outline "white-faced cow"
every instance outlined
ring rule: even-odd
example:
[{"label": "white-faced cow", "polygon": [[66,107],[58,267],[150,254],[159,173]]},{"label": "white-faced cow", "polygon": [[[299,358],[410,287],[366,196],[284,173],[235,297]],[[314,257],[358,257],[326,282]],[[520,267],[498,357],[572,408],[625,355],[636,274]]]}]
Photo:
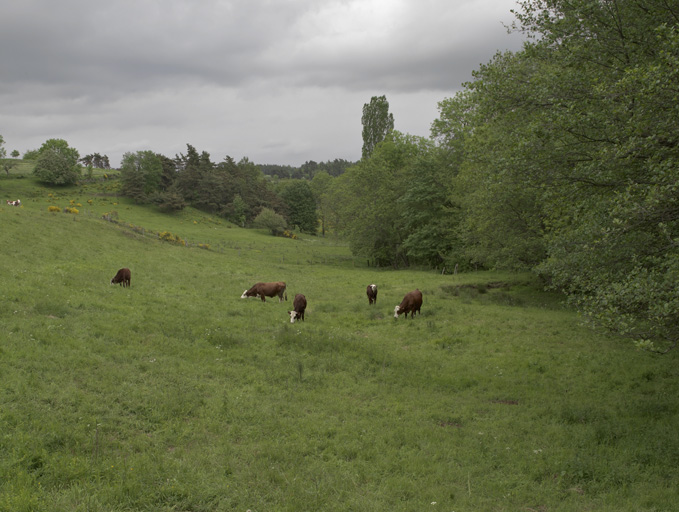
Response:
[{"label": "white-faced cow", "polygon": [[265,302],[265,297],[268,297],[272,298],[278,295],[279,299],[279,303],[283,301],[283,296],[287,302],[286,283],[284,282],[270,282],[266,283],[262,282],[258,282],[249,289],[244,291],[241,298],[256,297],[260,297],[263,302]]},{"label": "white-faced cow", "polygon": [[371,305],[375,303],[376,303],[377,297],[377,291],[378,293],[377,287],[375,284],[371,284],[367,287],[366,291],[370,306]]},{"label": "white-faced cow", "polygon": [[120,283],[124,287],[129,287],[131,283],[131,272],[129,268],[120,268],[117,273],[111,280],[111,284],[116,284]]},{"label": "white-faced cow", "polygon": [[405,295],[400,305],[396,306],[394,312],[394,316],[395,318],[404,313],[406,318],[410,312],[411,316],[411,320],[416,312],[420,313],[420,309],[422,304],[422,293],[417,289],[410,292]]},{"label": "white-faced cow", "polygon": [[13,206],[21,206],[21,202],[18,198],[17,200],[13,201],[8,200],[6,201],[8,205]]},{"label": "white-faced cow", "polygon": [[300,319],[304,322],[304,317],[305,311],[307,304],[307,300],[303,294],[296,294],[293,303],[293,311],[287,311],[290,316],[290,322],[294,323],[296,319]]}]

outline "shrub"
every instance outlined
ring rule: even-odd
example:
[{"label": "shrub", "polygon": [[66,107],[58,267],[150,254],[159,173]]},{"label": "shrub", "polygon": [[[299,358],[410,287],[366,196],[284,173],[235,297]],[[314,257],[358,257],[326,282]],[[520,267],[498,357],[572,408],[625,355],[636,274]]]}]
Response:
[{"label": "shrub", "polygon": [[48,212],[52,212],[56,213],[57,212],[61,212],[61,208],[57,206],[49,206],[48,208]]},{"label": "shrub", "polygon": [[186,245],[186,242],[178,236],[173,234],[172,233],[167,231],[162,231],[164,232],[160,232],[158,236],[161,240],[165,241],[179,245],[184,246]]},{"label": "shrub", "polygon": [[268,229],[274,236],[281,234],[285,228],[287,224],[284,218],[280,215],[276,213],[271,209],[267,208],[263,208],[256,218],[254,219],[253,224],[255,227]]}]

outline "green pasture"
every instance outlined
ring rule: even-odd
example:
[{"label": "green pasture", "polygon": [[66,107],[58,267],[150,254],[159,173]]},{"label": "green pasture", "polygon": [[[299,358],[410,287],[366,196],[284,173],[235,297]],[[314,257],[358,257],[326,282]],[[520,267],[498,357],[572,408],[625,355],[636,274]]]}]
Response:
[{"label": "green pasture", "polygon": [[[29,177],[0,177],[0,376],[0,511],[539,511],[672,511],[679,502],[679,373],[676,353],[659,356],[635,350],[631,343],[590,330],[530,275],[491,272],[445,275],[431,271],[374,269],[353,256],[341,241],[319,237],[273,238],[262,231],[241,229],[220,218],[189,209],[172,216],[119,197],[115,178],[67,188],[44,188]],[[287,281],[289,301],[240,299],[241,292],[257,281]],[[393,319],[393,310],[405,293],[417,287],[424,293],[421,316]],[[288,314],[295,293],[305,293],[308,303],[305,322],[290,324]],[[132,287],[110,286],[110,280],[121,266],[132,269]],[[364,288],[371,283],[379,285],[378,305],[369,307]],[[161,240],[162,231],[174,234],[182,242]],[[5,199],[22,199],[21,208],[6,206]]]}]

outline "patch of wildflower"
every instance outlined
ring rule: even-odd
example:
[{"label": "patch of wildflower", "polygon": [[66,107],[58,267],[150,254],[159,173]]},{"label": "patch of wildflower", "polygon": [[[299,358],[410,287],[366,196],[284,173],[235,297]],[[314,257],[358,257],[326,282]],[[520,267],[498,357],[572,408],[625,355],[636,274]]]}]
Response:
[{"label": "patch of wildflower", "polygon": [[64,209],[64,213],[79,214],[79,210],[77,208],[73,207],[67,207],[65,208]]},{"label": "patch of wildflower", "polygon": [[49,206],[48,208],[48,212],[54,212],[52,213],[61,212],[61,208],[57,206]]},{"label": "patch of wildflower", "polygon": [[172,232],[164,231],[158,234],[159,238],[164,241],[176,244],[178,245],[185,246],[186,242],[178,236],[171,233]]}]

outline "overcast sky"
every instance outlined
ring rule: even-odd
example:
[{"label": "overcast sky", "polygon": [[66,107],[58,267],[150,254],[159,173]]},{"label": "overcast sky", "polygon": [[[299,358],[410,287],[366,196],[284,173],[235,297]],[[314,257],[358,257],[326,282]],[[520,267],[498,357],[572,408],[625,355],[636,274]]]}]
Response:
[{"label": "overcast sky", "polygon": [[487,63],[498,50],[518,50],[522,36],[506,32],[514,17],[515,0],[107,0],[23,0],[2,2],[0,9],[0,129],[7,151],[37,149],[49,138],[63,138],[83,156],[96,152],[107,155],[115,168],[126,151],[152,150],[170,157],[186,152],[187,143],[221,161],[226,155],[259,163],[300,165],[308,160],[360,159],[362,106],[374,96],[386,95],[398,131],[429,137],[430,124],[438,117],[437,102],[454,95],[482,63]]}]

